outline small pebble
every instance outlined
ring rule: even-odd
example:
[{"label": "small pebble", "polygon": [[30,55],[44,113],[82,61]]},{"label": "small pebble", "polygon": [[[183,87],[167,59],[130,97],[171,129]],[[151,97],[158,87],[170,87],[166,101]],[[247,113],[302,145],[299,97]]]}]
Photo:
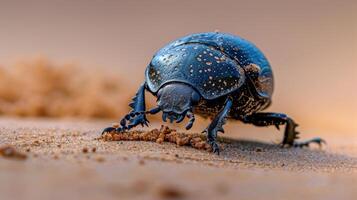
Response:
[{"label": "small pebble", "polygon": [[179,188],[172,186],[163,186],[159,188],[158,193],[161,198],[166,199],[179,199],[184,197],[185,195]]},{"label": "small pebble", "polygon": [[254,150],[257,152],[262,152],[263,150],[263,149],[258,147]]},{"label": "small pebble", "polygon": [[88,153],[88,148],[84,147],[82,150],[83,153]]},{"label": "small pebble", "polygon": [[27,159],[27,155],[23,153],[16,150],[15,147],[9,145],[5,145],[5,146],[0,147],[0,156],[2,156],[6,158],[16,159],[19,160],[23,160]]},{"label": "small pebble", "polygon": [[105,158],[103,157],[96,157],[96,161],[99,162],[105,162]]}]

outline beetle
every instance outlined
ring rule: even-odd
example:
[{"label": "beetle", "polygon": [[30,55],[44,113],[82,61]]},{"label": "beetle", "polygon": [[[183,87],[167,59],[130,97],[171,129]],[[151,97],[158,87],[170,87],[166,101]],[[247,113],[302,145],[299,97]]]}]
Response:
[{"label": "beetle", "polygon": [[[211,146],[213,152],[219,154],[220,150],[216,140],[218,132],[224,132],[223,126],[228,118],[259,126],[275,125],[277,129],[281,125],[285,125],[285,131],[281,146],[292,147],[302,147],[307,146],[311,143],[316,143],[320,145],[326,141],[320,138],[315,138],[302,142],[297,142],[298,137],[297,126],[293,119],[283,113],[261,112],[271,104],[274,85],[272,69],[266,57],[254,44],[240,37],[227,33],[211,32],[193,34],[183,37],[172,42],[161,49],[154,55],[145,72],[145,81],[140,87],[129,105],[132,109],[120,122],[120,127],[109,127],[103,130],[103,133],[112,131],[121,132],[126,131],[140,124],[148,126],[147,114],[155,114],[161,111],[163,122],[169,119],[171,123],[175,121],[179,123],[183,121],[185,117],[190,118],[185,128],[189,130],[193,125],[196,114],[214,119],[203,132],[207,133],[207,141]],[[145,90],[157,97],[157,106],[150,110],[146,110],[145,101]]]}]

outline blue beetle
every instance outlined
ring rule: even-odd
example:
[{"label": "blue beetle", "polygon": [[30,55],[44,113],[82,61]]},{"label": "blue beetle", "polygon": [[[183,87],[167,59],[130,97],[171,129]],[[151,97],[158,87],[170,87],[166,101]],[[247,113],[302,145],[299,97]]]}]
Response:
[{"label": "blue beetle", "polygon": [[[195,120],[194,114],[213,118],[211,124],[203,131],[207,133],[207,142],[211,145],[213,152],[219,154],[219,147],[216,141],[217,133],[224,132],[223,127],[227,118],[238,120],[258,126],[275,125],[279,130],[279,125],[286,124],[282,145],[284,146],[303,147],[313,143],[321,144],[325,141],[320,138],[316,138],[303,142],[296,142],[299,133],[294,129],[298,126],[290,117],[282,113],[260,112],[270,105],[274,85],[272,69],[268,61],[261,51],[252,43],[237,36],[225,33],[213,32],[208,32],[189,35],[174,41],[165,46],[156,53],[147,67],[145,73],[146,80],[140,87],[129,106],[133,109],[120,122],[120,127],[109,127],[104,129],[103,133],[112,131],[121,132],[128,130],[138,125],[149,125],[145,114],[155,114],[161,111],[163,122],[169,119],[171,123],[175,121],[179,124],[186,116],[190,119],[186,126],[187,130],[191,128]],[[145,107],[145,89],[157,97],[157,107],[147,111]]]}]

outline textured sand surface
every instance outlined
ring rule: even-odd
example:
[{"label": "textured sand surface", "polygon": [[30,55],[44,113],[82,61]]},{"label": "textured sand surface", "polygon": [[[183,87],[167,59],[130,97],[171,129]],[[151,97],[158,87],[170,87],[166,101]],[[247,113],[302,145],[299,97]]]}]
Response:
[{"label": "textured sand surface", "polygon": [[[21,160],[0,156],[0,199],[121,199],[242,199],[357,199],[357,152],[356,137],[352,135],[344,136],[340,141],[341,135],[321,135],[328,140],[329,145],[322,149],[282,149],[263,137],[259,142],[254,140],[255,136],[237,135],[238,130],[242,133],[242,130],[229,128],[225,136],[230,139],[221,139],[222,152],[220,156],[214,155],[206,151],[184,146],[178,147],[174,144],[136,141],[117,141],[107,142],[96,139],[102,128],[106,126],[109,122],[68,120],[30,120],[10,119],[2,118],[0,122],[0,146],[8,144],[27,155],[27,159]],[[269,128],[264,132],[270,132]]]}]

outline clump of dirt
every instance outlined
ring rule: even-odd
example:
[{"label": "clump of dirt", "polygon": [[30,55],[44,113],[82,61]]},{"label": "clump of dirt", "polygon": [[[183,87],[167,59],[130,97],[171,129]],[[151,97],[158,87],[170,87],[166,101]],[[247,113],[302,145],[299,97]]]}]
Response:
[{"label": "clump of dirt", "polygon": [[24,160],[27,159],[27,155],[21,152],[17,151],[15,147],[9,145],[5,145],[5,146],[0,147],[0,156],[7,158],[20,160]]},{"label": "clump of dirt", "polygon": [[211,147],[206,141],[206,137],[201,134],[196,134],[180,133],[175,130],[168,127],[162,125],[160,129],[155,129],[148,131],[135,130],[121,133],[118,133],[114,131],[105,133],[100,137],[105,141],[148,141],[155,142],[160,144],[164,142],[168,142],[176,144],[178,146],[190,146],[197,149],[211,151]]}]

